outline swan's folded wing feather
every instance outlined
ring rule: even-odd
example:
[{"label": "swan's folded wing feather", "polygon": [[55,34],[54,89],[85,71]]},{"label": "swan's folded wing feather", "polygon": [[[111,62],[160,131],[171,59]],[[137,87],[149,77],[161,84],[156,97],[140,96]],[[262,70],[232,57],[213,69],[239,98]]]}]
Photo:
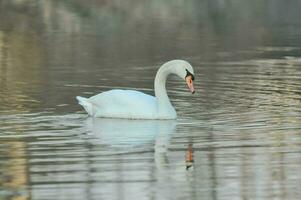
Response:
[{"label": "swan's folded wing feather", "polygon": [[130,90],[111,90],[99,94],[89,98],[89,102],[93,103],[94,111],[98,117],[105,117],[138,118],[153,118],[157,111],[157,107],[156,98],[152,96],[138,91]]}]

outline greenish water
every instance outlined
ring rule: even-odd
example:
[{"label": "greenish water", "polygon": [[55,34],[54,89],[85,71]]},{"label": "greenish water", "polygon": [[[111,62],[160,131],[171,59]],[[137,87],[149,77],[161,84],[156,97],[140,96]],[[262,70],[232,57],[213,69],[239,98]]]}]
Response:
[{"label": "greenish water", "polygon": [[[301,2],[297,1],[170,1],[122,1],[70,0],[66,1],[28,0],[0,0],[0,200],[37,199],[182,199],[299,199],[301,187],[301,76]],[[175,58],[188,60],[194,67],[196,75],[195,85],[196,93],[191,96],[182,80],[170,76],[167,86],[168,93],[178,114],[179,120],[170,121],[95,119],[89,118],[75,100],[75,95],[90,96],[114,88],[126,88],[138,90],[153,95],[153,82],[156,71],[161,64]],[[193,154],[193,167],[186,170],[185,158],[189,152]],[[188,145],[192,145],[193,152],[189,151]]]}]

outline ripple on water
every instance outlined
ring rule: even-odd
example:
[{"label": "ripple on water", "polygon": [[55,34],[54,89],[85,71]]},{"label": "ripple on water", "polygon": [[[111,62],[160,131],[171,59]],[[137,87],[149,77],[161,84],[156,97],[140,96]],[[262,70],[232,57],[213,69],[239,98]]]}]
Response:
[{"label": "ripple on water", "polygon": [[[261,24],[257,16],[252,18],[252,12],[248,12],[243,18],[235,17],[238,12],[232,12],[241,2],[229,9],[226,2],[216,10],[215,3],[197,6],[202,14],[191,12],[195,6],[185,1],[185,11],[177,12],[182,20],[171,14],[181,1],[175,1],[177,5],[155,2],[151,5],[138,2],[133,12],[133,5],[125,1],[120,2],[108,1],[104,7],[94,3],[88,4],[83,1],[31,1],[27,3],[8,1],[0,4],[1,15],[0,24],[5,26],[11,21],[8,31],[0,31],[0,197],[11,199],[22,197],[29,199],[224,199],[298,199],[300,188],[301,143],[300,88],[301,66],[300,51],[297,40],[292,40],[292,30],[285,31],[289,25],[268,12],[266,23],[278,21],[275,25],[265,26],[264,31],[255,27],[250,33],[241,34],[243,21],[250,16],[256,26]],[[180,118],[176,121],[148,121],[101,119],[88,118],[75,99],[76,95],[90,96],[112,88],[139,90],[153,95],[153,81],[158,65],[173,57],[182,57],[194,64],[196,94],[190,95],[183,80],[171,76],[167,82],[168,93]],[[235,14],[228,19],[218,19],[220,10]],[[154,20],[147,20],[139,15],[140,11],[149,17],[151,12],[159,14]],[[299,18],[290,18],[289,23],[299,23]],[[298,35],[298,26],[294,26],[294,34]],[[248,9],[252,11],[252,3],[248,3]],[[158,28],[150,34],[150,27]],[[243,46],[250,42],[255,42],[250,46]],[[185,28],[174,30],[184,24]],[[273,42],[286,44],[276,46]],[[31,20],[32,13],[38,16]],[[209,21],[211,13],[215,19]],[[270,45],[263,47],[262,41]],[[229,32],[234,23],[236,27]],[[294,4],[283,3],[290,7]],[[254,10],[261,10],[259,5]]]}]

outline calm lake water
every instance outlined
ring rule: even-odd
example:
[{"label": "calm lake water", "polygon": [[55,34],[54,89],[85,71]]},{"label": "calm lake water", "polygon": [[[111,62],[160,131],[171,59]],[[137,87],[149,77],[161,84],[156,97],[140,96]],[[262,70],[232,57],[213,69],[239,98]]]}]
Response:
[{"label": "calm lake water", "polygon": [[[0,0],[0,200],[85,199],[154,199],[158,200],[171,199],[300,199],[301,191],[301,2],[296,0],[288,1],[217,1],[208,0],[176,1],[170,0],[158,1],[44,0]],[[192,96],[183,82],[176,77],[170,77],[167,86],[169,95],[178,115],[178,120],[169,121],[101,119],[89,118],[74,98],[78,95],[87,97],[114,88],[123,88],[139,90],[154,95],[153,82],[156,71],[161,64],[175,58],[188,60],[194,67],[196,75],[195,87],[197,92]],[[186,158],[192,157],[194,162],[186,164]]]}]

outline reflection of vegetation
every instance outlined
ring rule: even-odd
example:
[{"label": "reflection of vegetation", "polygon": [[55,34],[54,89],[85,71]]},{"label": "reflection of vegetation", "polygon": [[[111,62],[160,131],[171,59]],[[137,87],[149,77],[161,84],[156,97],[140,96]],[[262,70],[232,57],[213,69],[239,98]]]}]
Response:
[{"label": "reflection of vegetation", "polygon": [[5,162],[3,162],[3,156],[0,166],[0,185],[1,189],[5,189],[9,190],[14,191],[12,197],[9,199],[14,200],[24,200],[29,198],[26,195],[19,192],[27,189],[28,185],[28,171],[27,167],[28,167],[26,156],[25,147],[25,143],[20,141],[13,141],[11,142],[6,142],[5,144],[6,148],[0,148],[1,155],[5,155]]},{"label": "reflection of vegetation", "polygon": [[41,81],[42,78],[40,74],[40,61],[42,57],[40,49],[36,35],[27,33],[22,33],[15,31],[8,32],[10,33],[2,32],[2,39],[0,42],[2,47],[0,52],[1,54],[0,73],[1,71],[1,86],[0,90],[2,94],[7,102],[1,102],[0,108],[4,104],[7,110],[7,106],[22,112],[26,111],[28,109],[24,104],[31,104],[35,102],[32,98],[27,95],[29,91],[33,89],[31,85],[36,85],[36,82]]}]

